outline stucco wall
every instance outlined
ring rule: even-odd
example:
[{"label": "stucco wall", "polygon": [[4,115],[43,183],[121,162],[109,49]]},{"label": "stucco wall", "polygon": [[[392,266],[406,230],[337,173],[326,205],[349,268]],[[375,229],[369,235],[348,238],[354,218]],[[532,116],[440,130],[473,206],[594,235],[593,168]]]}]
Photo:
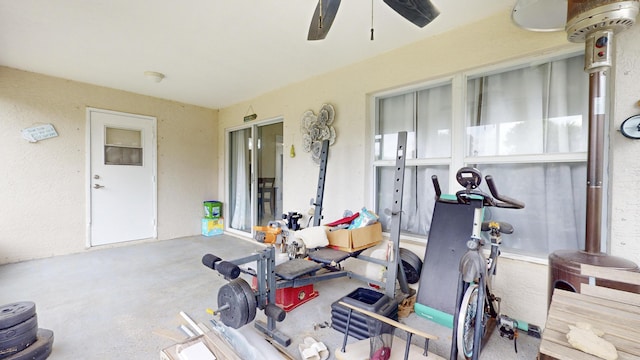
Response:
[{"label": "stucco wall", "polygon": [[640,227],[637,222],[640,215],[640,198],[636,193],[640,176],[640,162],[637,157],[640,152],[640,141],[626,138],[619,132],[620,124],[630,116],[640,114],[640,40],[640,27],[637,23],[634,27],[616,36],[616,65],[614,69],[614,79],[615,84],[613,113],[611,121],[610,138],[611,147],[609,175],[611,196],[610,228],[609,230],[611,254],[622,257],[640,264]]},{"label": "stucco wall", "polygon": [[[371,189],[372,184],[370,144],[372,119],[370,95],[383,91],[405,87],[458,72],[562,50],[581,50],[585,45],[568,43],[565,32],[547,33],[533,33],[518,28],[511,23],[509,13],[505,12],[461,29],[428,39],[368,60],[300,83],[294,84],[243,103],[220,110],[219,118],[219,192],[224,190],[224,129],[239,125],[249,105],[258,113],[258,120],[282,116],[284,120],[284,148],[289,149],[292,144],[296,147],[297,157],[285,157],[284,178],[284,211],[299,211],[305,214],[309,208],[309,199],[314,197],[318,171],[301,147],[300,118],[305,109],[317,111],[323,103],[331,103],[337,112],[334,126],[337,131],[337,141],[329,150],[323,215],[328,219],[339,218],[345,209],[357,209],[362,206],[372,207]],[[502,258],[495,285],[495,292],[503,298],[503,310],[509,315],[543,327],[546,319],[547,285],[548,276],[546,259],[535,259],[514,256]],[[638,230],[631,221],[640,210],[638,201],[629,193],[640,172],[640,166],[637,161],[621,175],[613,173],[613,231],[615,240],[612,248],[613,254],[638,261],[640,242],[637,238]],[[620,47],[629,47],[621,55],[624,69],[617,93],[629,93],[625,113],[632,113],[632,103],[640,99],[637,89],[640,85],[637,38],[640,31],[637,27],[620,37]],[[640,142],[614,143],[612,157],[621,157],[617,154],[625,151],[624,159],[615,160],[614,165],[629,167]],[[403,246],[422,256],[425,247],[404,242]],[[619,117],[623,118],[622,111],[617,110]],[[622,221],[626,221],[626,228],[622,229]],[[629,254],[629,249],[636,249],[634,254]],[[624,213],[626,220],[619,219]]]},{"label": "stucco wall", "polygon": [[[201,201],[215,197],[217,187],[215,174],[216,154],[217,111],[208,109],[17,70],[0,66],[0,161],[3,171],[0,180],[0,257],[0,264],[82,251],[86,248],[86,152],[86,106],[157,117],[158,155],[158,239],[167,239],[200,233]],[[43,123],[52,123],[60,136],[31,144],[20,137],[20,130]]]}]

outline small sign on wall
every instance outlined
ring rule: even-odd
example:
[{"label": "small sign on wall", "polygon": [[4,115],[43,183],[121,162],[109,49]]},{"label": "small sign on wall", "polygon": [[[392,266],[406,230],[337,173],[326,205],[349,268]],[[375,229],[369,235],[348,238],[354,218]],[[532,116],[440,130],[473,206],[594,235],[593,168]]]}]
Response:
[{"label": "small sign on wall", "polygon": [[58,135],[55,129],[52,124],[45,124],[23,129],[21,132],[23,138],[30,142],[36,142],[41,140],[48,139],[53,137],[57,137]]}]

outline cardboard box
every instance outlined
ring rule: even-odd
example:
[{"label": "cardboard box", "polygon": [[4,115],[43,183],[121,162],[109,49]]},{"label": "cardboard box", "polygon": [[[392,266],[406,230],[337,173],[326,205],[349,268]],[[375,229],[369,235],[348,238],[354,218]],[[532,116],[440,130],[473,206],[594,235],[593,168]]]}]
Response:
[{"label": "cardboard box", "polygon": [[224,227],[222,218],[216,219],[202,218],[202,235],[207,236],[213,236],[223,234]]},{"label": "cardboard box", "polygon": [[222,202],[211,200],[209,201],[205,201],[203,202],[204,212],[204,218],[211,219],[217,219],[222,217]]},{"label": "cardboard box", "polygon": [[327,230],[327,235],[330,247],[349,252],[353,252],[377,245],[378,243],[382,241],[382,230],[381,223],[377,222],[374,224],[361,228],[351,230],[343,229],[331,231]]}]

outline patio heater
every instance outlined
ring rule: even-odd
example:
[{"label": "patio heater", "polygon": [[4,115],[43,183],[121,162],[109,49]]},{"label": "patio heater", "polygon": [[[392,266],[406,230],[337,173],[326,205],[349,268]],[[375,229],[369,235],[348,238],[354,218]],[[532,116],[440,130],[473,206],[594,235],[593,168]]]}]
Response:
[{"label": "patio heater", "polygon": [[[586,207],[586,228],[585,249],[581,251],[558,250],[549,256],[549,274],[548,303],[550,303],[553,290],[558,288],[579,293],[581,283],[588,283],[588,278],[580,274],[580,264],[587,264],[638,272],[638,267],[634,262],[621,258],[605,254],[600,251],[602,235],[602,208],[603,170],[607,112],[609,104],[609,83],[614,55],[614,35],[631,27],[635,22],[640,8],[638,0],[630,1],[594,0],[569,0],[567,5],[567,22],[565,28],[569,42],[585,42],[585,70],[589,76],[589,105]],[[629,291],[638,291],[634,286],[608,281],[598,281],[598,285]]]}]

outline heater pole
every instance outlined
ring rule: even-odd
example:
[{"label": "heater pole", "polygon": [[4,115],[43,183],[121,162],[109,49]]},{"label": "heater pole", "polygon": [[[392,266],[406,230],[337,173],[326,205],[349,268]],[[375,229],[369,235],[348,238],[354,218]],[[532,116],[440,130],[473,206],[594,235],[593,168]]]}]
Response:
[{"label": "heater pole", "polygon": [[588,152],[587,175],[586,214],[586,228],[585,251],[589,253],[600,253],[601,236],[603,173],[604,154],[605,124],[606,120],[604,110],[606,100],[607,73],[606,69],[589,74],[590,95],[589,114]]},{"label": "heater pole", "polygon": [[600,30],[588,34],[585,40],[585,71],[589,73],[589,114],[588,137],[587,183],[586,206],[586,227],[585,252],[595,254],[600,253],[602,236],[602,207],[603,173],[605,146],[605,128],[609,104],[608,87],[608,77],[612,66],[613,44],[613,30]]}]

